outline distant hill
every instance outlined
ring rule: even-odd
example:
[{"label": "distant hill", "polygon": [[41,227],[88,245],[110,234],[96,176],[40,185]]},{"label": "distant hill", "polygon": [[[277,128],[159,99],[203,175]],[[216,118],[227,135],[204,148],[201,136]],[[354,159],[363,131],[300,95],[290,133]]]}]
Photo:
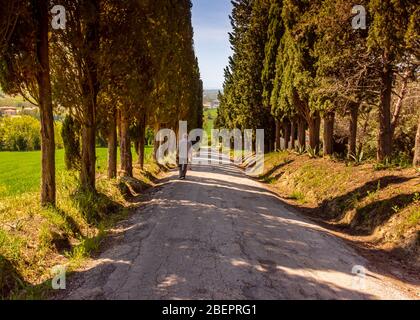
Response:
[{"label": "distant hill", "polygon": [[207,89],[203,91],[203,100],[204,104],[209,103],[210,103],[215,100],[217,100],[218,92],[222,90],[215,89],[207,90]]},{"label": "distant hill", "polygon": [[13,97],[5,95],[0,94],[0,107],[12,107],[16,108],[27,107],[32,107],[34,106],[30,103],[24,100],[23,98],[19,96]]},{"label": "distant hill", "polygon": [[34,106],[30,103],[24,100],[23,97],[19,96],[12,97],[12,96],[7,95],[3,92],[1,88],[0,89],[0,107],[8,107],[21,108],[22,106],[27,107],[32,107]]},{"label": "distant hill", "polygon": [[213,89],[211,90],[204,90],[203,92],[203,96],[204,100],[211,101],[216,100],[220,90]]}]

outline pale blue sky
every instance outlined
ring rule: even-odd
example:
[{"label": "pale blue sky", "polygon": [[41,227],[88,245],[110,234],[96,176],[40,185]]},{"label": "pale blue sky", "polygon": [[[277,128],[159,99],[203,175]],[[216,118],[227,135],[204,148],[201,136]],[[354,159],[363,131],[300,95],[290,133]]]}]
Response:
[{"label": "pale blue sky", "polygon": [[224,79],[223,71],[228,63],[228,58],[231,54],[228,33],[231,29],[229,18],[232,7],[230,0],[192,0],[193,4],[193,17],[194,37],[196,54],[198,57],[201,75],[203,80],[205,89],[221,89]]}]

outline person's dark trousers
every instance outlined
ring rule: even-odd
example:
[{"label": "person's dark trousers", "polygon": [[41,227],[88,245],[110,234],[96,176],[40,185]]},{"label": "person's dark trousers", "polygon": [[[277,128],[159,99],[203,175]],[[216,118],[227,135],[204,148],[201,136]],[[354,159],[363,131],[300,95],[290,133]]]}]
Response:
[{"label": "person's dark trousers", "polygon": [[179,177],[181,178],[185,178],[187,173],[188,164],[180,164],[179,167]]}]

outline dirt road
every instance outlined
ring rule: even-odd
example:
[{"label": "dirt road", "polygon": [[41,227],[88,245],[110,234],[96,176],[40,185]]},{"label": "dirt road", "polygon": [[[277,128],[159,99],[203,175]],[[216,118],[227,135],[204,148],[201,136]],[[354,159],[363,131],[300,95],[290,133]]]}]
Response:
[{"label": "dirt road", "polygon": [[195,165],[185,181],[178,181],[176,171],[159,187],[152,193],[150,202],[121,226],[111,246],[70,281],[66,299],[399,299],[407,297],[390,283],[384,282],[380,275],[367,271],[365,278],[351,274],[354,266],[366,266],[367,262],[341,240],[331,235],[324,229],[287,209],[278,198],[259,183],[245,176],[242,171],[231,165],[220,165]]}]

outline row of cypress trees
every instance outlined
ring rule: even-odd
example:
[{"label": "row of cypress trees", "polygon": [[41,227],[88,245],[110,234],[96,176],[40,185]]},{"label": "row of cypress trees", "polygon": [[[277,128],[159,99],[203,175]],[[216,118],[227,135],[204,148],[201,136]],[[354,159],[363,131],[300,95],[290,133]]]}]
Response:
[{"label": "row of cypress trees", "polygon": [[[0,84],[5,93],[23,95],[26,99],[39,106],[41,122],[42,150],[42,170],[41,201],[42,205],[54,205],[56,200],[54,126],[54,112],[65,112],[67,118],[64,124],[69,157],[68,166],[76,166],[80,172],[80,185],[83,190],[95,192],[96,139],[100,134],[106,138],[108,146],[108,178],[115,178],[117,174],[117,142],[120,146],[121,158],[120,175],[133,176],[131,146],[134,141],[140,155],[139,165],[143,167],[145,131],[147,126],[157,129],[163,125],[175,129],[178,120],[188,120],[191,126],[200,127],[202,119],[202,84],[193,45],[193,35],[190,0],[64,0],[59,3],[66,10],[63,28],[53,30],[51,22],[55,16],[50,13],[49,1],[27,0],[1,0],[0,27]],[[81,155],[77,161],[78,148]]]},{"label": "row of cypress trees", "polygon": [[[416,1],[367,0],[358,2],[366,12],[366,27],[354,28],[354,22],[360,23],[362,11],[354,11],[354,4],[345,0],[234,0],[231,21],[233,29],[230,38],[233,54],[225,71],[224,93],[220,95],[221,105],[216,123],[219,127],[236,128],[264,128],[266,132],[266,150],[270,151],[279,146],[281,136],[294,146],[306,147],[306,130],[309,131],[309,148],[316,153],[322,149],[325,155],[333,154],[335,117],[348,118],[348,156],[354,156],[361,151],[357,149],[358,117],[366,108],[373,109],[377,115],[377,159],[382,163],[393,156],[393,139],[410,82],[418,81],[420,44],[419,37],[419,7]],[[417,141],[415,163],[419,163],[420,145]],[[321,139],[321,127],[324,131]],[[413,117],[420,116],[414,112]]]}]

